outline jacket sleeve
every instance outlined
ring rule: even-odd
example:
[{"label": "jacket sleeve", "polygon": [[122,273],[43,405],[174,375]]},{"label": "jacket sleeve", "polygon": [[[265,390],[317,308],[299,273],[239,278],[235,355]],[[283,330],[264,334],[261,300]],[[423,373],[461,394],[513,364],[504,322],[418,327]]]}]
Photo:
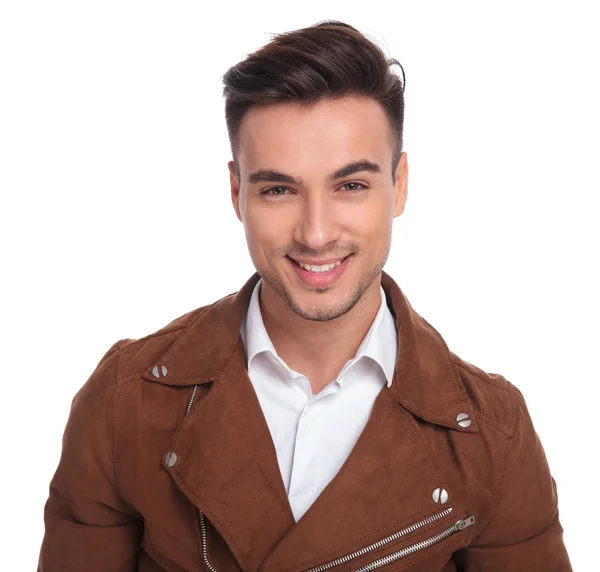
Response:
[{"label": "jacket sleeve", "polygon": [[512,383],[509,389],[512,393],[516,419],[500,487],[500,497],[493,517],[483,531],[475,538],[471,544],[455,556],[465,572],[573,572],[563,540],[563,529],[559,520],[557,489],[555,481],[551,475],[544,450],[532,423],[523,395]]},{"label": "jacket sleeve", "polygon": [[38,560],[38,572],[132,572],[137,570],[138,554],[144,525],[120,496],[116,481],[114,436],[115,414],[115,396],[120,342],[116,342],[102,358],[94,371],[74,397],[63,436],[61,457],[49,488],[49,495],[44,508],[45,531]]}]

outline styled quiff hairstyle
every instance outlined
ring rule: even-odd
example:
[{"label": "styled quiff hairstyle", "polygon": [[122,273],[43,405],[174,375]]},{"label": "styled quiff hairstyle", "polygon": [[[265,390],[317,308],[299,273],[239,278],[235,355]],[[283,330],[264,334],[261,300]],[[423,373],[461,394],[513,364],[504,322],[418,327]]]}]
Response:
[{"label": "styled quiff hairstyle", "polygon": [[[405,79],[404,69],[396,59],[387,59],[381,48],[352,26],[336,20],[328,20],[306,28],[278,34],[267,44],[231,68],[223,75],[226,123],[236,172],[238,179],[240,175],[237,157],[240,125],[243,117],[250,107],[286,102],[312,104],[326,98],[335,99],[349,95],[364,95],[375,99],[382,107],[389,121],[392,135],[392,181],[395,182],[395,173],[403,146],[404,97]],[[402,80],[389,69],[395,64],[401,67]]]}]

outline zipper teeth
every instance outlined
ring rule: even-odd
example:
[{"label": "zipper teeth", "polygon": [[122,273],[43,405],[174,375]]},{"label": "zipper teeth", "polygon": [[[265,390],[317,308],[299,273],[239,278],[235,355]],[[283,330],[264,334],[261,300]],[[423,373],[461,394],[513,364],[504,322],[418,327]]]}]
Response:
[{"label": "zipper teeth", "polygon": [[331,568],[347,562],[356,558],[364,555],[393,541],[422,527],[451,513],[453,508],[449,507],[444,510],[439,512],[413,524],[408,527],[385,538],[375,543],[354,552],[322,565],[310,569],[305,572],[322,572]]},{"label": "zipper teeth", "polygon": [[356,570],[356,572],[369,572],[383,566],[423,549],[431,546],[437,543],[451,535],[455,532],[462,529],[460,525],[463,521],[461,520],[434,536],[409,546],[403,549],[366,565]]},{"label": "zipper teeth", "polygon": [[[464,528],[473,524],[475,520],[472,516],[458,521],[441,532],[420,542],[411,545],[368,564],[356,570],[356,572],[369,572],[435,544]],[[450,513],[453,509],[449,506],[448,508],[408,527],[367,547],[321,566],[307,570],[306,572],[315,572],[324,570],[343,563],[358,556],[363,555],[397,538],[438,519]],[[208,559],[206,525],[203,512],[198,510],[201,528],[202,555],[204,563],[210,572],[217,572]]]},{"label": "zipper teeth", "polygon": [[207,543],[206,526],[205,522],[204,515],[201,511],[197,511],[199,512],[201,528],[202,536],[202,554],[204,562],[210,572],[217,572],[208,559],[207,550]]},{"label": "zipper teeth", "polygon": [[194,385],[193,391],[189,402],[186,411],[186,413],[189,413],[190,410],[196,394],[197,389],[197,385]]}]

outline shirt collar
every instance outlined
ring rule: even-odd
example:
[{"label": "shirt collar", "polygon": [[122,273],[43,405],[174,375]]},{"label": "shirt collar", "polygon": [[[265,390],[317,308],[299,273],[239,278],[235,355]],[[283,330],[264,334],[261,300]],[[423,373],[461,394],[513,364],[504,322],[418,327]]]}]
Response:
[{"label": "shirt collar", "polygon": [[[119,379],[136,379],[140,377],[150,382],[181,387],[199,384],[228,383],[223,371],[230,359],[244,359],[244,346],[240,333],[240,328],[247,311],[251,295],[260,275],[255,271],[240,289],[210,304],[200,307],[177,318],[150,336],[139,340],[141,347],[133,345],[134,354],[122,359]],[[479,424],[475,416],[477,393],[467,389],[463,379],[464,372],[458,366],[462,360],[451,351],[438,331],[414,309],[399,286],[390,275],[382,270],[381,281],[397,332],[398,348],[392,387],[399,405],[424,421],[465,433],[479,432]],[[468,414],[470,423],[466,428],[457,423],[457,414]]]},{"label": "shirt collar", "polygon": [[[393,317],[387,305],[385,293],[380,285],[381,304],[370,328],[360,345],[355,356],[345,364],[340,373],[342,373],[363,357],[368,357],[375,361],[381,368],[385,376],[387,387],[392,385],[394,370],[398,349],[397,334]],[[262,278],[254,287],[245,318],[240,329],[240,333],[244,342],[247,363],[249,368],[253,358],[263,352],[269,352],[280,360],[283,365],[289,368],[278,355],[264,325],[260,308],[259,296],[262,283]]]}]

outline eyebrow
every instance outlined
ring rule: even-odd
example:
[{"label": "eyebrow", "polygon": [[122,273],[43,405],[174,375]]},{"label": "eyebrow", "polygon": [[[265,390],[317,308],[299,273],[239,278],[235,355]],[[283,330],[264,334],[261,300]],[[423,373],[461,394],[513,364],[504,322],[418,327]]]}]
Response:
[{"label": "eyebrow", "polygon": [[[358,172],[366,171],[374,173],[381,173],[381,168],[378,164],[365,160],[358,160],[350,163],[329,174],[327,180],[331,181],[351,175]],[[302,184],[302,179],[297,179],[287,174],[271,169],[261,169],[250,174],[246,181],[251,184],[259,182],[282,182],[300,185]]]}]

